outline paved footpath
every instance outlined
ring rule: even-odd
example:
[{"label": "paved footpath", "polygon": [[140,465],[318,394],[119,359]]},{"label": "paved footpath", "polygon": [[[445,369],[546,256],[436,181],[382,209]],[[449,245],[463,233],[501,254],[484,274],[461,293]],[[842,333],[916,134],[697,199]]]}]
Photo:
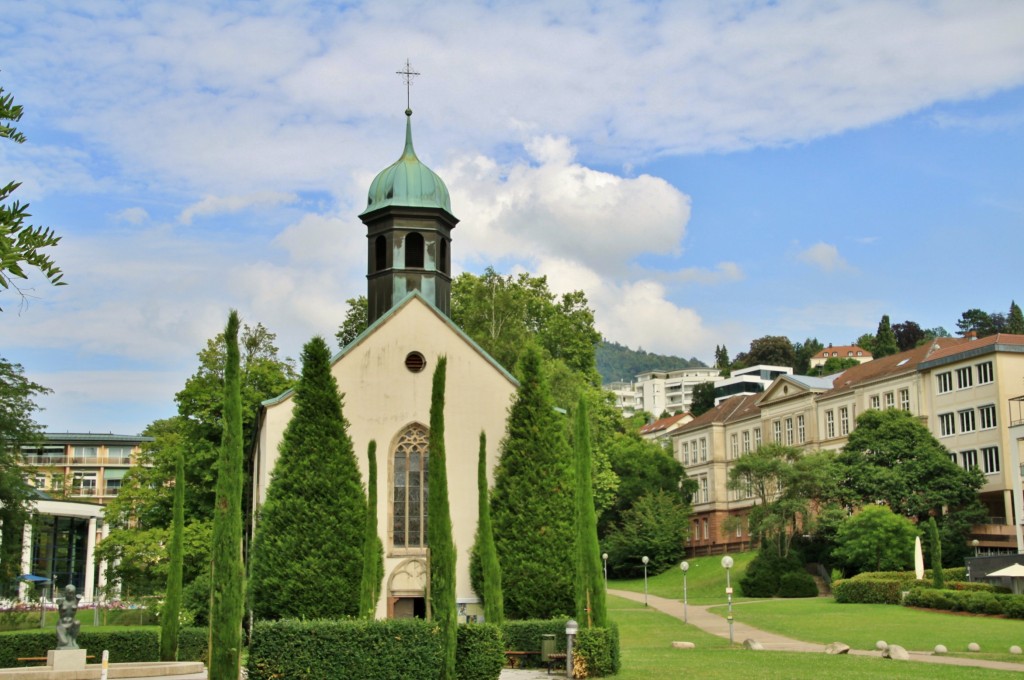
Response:
[{"label": "paved footpath", "polygon": [[[826,645],[802,641],[761,630],[734,620],[733,625],[733,641],[739,644],[750,638],[762,644],[765,650],[777,651],[824,653]],[[937,656],[929,652],[908,651],[912,661],[957,666],[967,666],[1020,672],[1024,671],[1024,664],[949,656]],[[723,617],[709,612],[707,606],[691,605],[687,606],[686,621],[708,633],[727,639],[730,637],[728,621]],[[649,606],[664,613],[684,620],[684,607],[680,601],[648,595]],[[644,599],[644,594],[629,591],[609,590],[609,594],[642,603]],[[880,651],[855,650],[851,648],[850,655],[880,657]]]}]

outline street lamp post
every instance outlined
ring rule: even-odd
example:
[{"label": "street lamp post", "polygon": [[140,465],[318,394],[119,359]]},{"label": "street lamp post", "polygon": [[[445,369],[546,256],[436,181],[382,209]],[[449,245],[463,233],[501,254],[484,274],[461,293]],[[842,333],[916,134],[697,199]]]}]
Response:
[{"label": "street lamp post", "polygon": [[722,567],[726,570],[727,578],[727,583],[726,592],[728,604],[728,613],[727,618],[729,626],[729,634],[730,644],[734,643],[732,603],[732,595],[733,591],[731,586],[730,571],[734,563],[733,557],[727,555],[722,558],[721,563]]},{"label": "street lamp post", "polygon": [[647,569],[647,565],[650,559],[646,556],[642,556],[642,560],[644,567],[644,601],[645,607],[648,606],[648,590]]},{"label": "street lamp post", "polygon": [[971,543],[975,551],[975,557],[979,557],[979,549],[980,541],[977,539],[973,539]]},{"label": "street lamp post", "polygon": [[574,638],[578,631],[578,624],[574,619],[569,619],[566,623],[566,636],[567,644],[566,661],[567,665],[566,672],[567,678],[572,678],[574,666],[573,661],[573,646]]},{"label": "street lamp post", "polygon": [[607,592],[608,586],[608,579],[607,568],[608,554],[606,551],[602,556],[604,571],[604,579],[605,589]]},{"label": "street lamp post", "polygon": [[683,561],[680,566],[683,573],[683,594],[684,616],[684,623],[688,623],[687,608],[687,574],[689,567],[688,561]]}]

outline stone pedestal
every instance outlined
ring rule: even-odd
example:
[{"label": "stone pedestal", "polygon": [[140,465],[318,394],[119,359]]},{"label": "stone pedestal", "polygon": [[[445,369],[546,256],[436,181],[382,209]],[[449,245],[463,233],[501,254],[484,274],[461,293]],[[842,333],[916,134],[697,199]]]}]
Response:
[{"label": "stone pedestal", "polygon": [[83,670],[86,668],[87,656],[87,650],[83,649],[70,649],[66,650],[49,650],[47,656],[47,664],[48,668],[55,671],[72,670]]}]

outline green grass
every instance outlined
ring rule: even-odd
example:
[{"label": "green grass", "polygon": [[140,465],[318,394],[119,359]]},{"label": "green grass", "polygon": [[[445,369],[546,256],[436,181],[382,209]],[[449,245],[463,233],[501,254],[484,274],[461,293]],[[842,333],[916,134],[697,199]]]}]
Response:
[{"label": "green grass", "polygon": [[[926,678],[932,680],[967,680],[1006,677],[1005,672],[977,668],[894,662],[878,658],[802,653],[774,652],[752,652],[737,646],[731,647],[726,639],[707,634],[674,618],[624,599],[610,596],[608,600],[610,616],[620,627],[622,654],[622,671],[616,678],[620,680],[649,680],[659,678],[698,677],[702,680],[770,679],[801,679],[842,678],[846,680],[889,679],[894,676],[894,663],[900,663],[898,673],[900,678]],[[693,650],[676,650],[670,646],[673,640],[693,641],[698,647]]]},{"label": "green grass", "polygon": [[[930,651],[938,644],[944,644],[951,652],[966,656],[967,643],[978,642],[984,653],[971,656],[1022,663],[1021,657],[1008,654],[1009,646],[1024,644],[1024,625],[1016,620],[915,609],[891,605],[838,604],[831,598],[808,598],[804,599],[750,601],[736,605],[733,611],[737,620],[760,629],[807,641],[825,644],[839,640],[856,649],[874,649],[876,641],[881,640],[915,651]],[[726,607],[715,607],[710,611],[725,616]]]},{"label": "green grass", "polygon": [[[725,601],[726,575],[725,571],[721,566],[721,556],[692,558],[688,560],[690,567],[687,573],[687,601],[694,604],[712,604]],[[660,574],[648,577],[648,592],[653,595],[682,601],[683,592],[683,573],[677,564],[674,568]],[[739,579],[745,574],[746,566],[753,560],[756,552],[733,554],[734,564],[730,576],[734,592],[734,600],[743,599],[740,593]],[[639,592],[644,592],[644,581],[642,577],[638,579],[609,581],[609,588]]]}]

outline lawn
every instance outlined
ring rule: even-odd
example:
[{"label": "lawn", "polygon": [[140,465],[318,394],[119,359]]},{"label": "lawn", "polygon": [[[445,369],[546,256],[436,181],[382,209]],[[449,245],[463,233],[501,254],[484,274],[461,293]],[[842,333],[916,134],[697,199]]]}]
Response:
[{"label": "lawn", "polygon": [[[898,677],[937,680],[981,679],[1006,677],[1005,672],[983,669],[888,661],[878,658],[801,653],[773,652],[751,652],[738,646],[730,648],[728,641],[705,633],[672,617],[621,598],[608,597],[610,617],[619,624],[622,652],[622,672],[616,677],[620,680],[650,680],[656,678],[699,677],[703,680],[747,678],[770,679],[814,679],[840,677],[845,680],[888,679],[894,677],[894,664],[899,663]],[[693,650],[676,650],[670,646],[673,640],[693,641],[698,647]]]},{"label": "lawn", "polygon": [[[967,643],[978,642],[984,652],[996,652],[1002,660],[1022,662],[1021,657],[1008,655],[1010,645],[1024,645],[1024,623],[1017,620],[916,609],[892,605],[838,604],[831,598],[808,598],[804,599],[748,601],[734,606],[735,619],[758,628],[798,639],[826,644],[835,641],[841,641],[857,649],[873,649],[876,641],[881,640],[915,651],[930,651],[938,644],[943,644],[952,652],[966,652]],[[715,607],[711,611],[725,616],[725,607]]]},{"label": "lawn", "polygon": [[[726,574],[721,565],[721,556],[694,558],[687,560],[690,566],[687,575],[687,590],[688,602],[701,605],[725,602]],[[648,592],[653,595],[682,601],[683,592],[683,573],[677,564],[673,569],[648,578]],[[734,600],[743,599],[740,593],[739,579],[744,575],[747,566],[757,553],[754,552],[734,554],[734,566],[731,571],[731,581],[735,591]],[[609,581],[609,588],[640,592],[644,592],[644,579],[615,580]]]}]

